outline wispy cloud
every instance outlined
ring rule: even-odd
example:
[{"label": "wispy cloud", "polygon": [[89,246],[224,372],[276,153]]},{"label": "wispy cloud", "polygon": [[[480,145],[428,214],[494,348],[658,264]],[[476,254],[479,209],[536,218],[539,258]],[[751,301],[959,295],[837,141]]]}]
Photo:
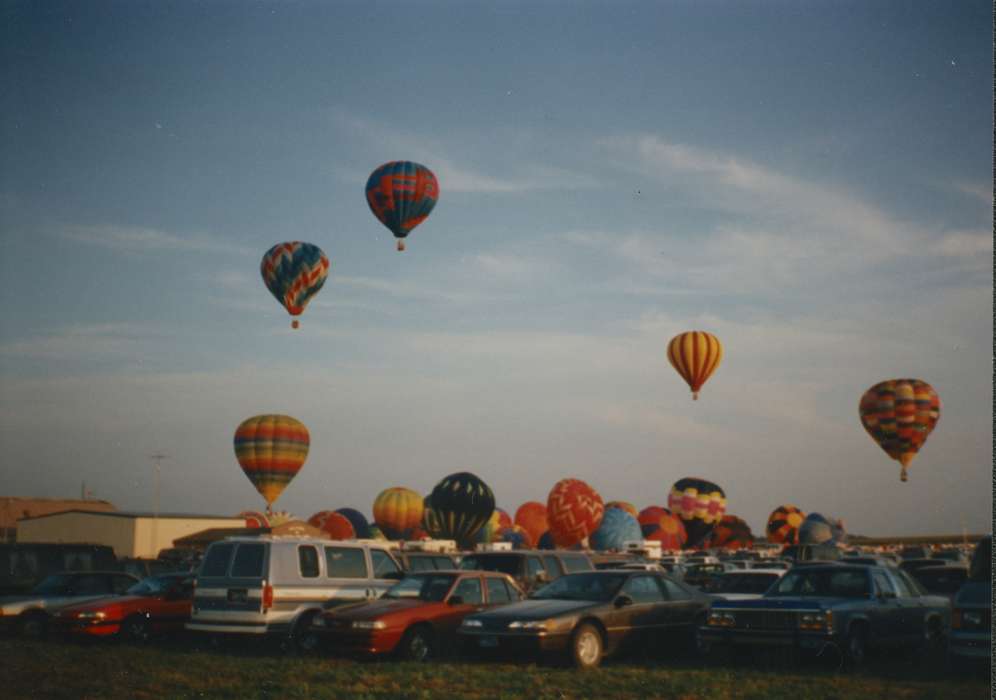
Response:
[{"label": "wispy cloud", "polygon": [[[932,248],[934,252],[945,256],[958,257],[992,256],[993,250],[993,236],[991,231],[975,230],[959,230],[946,232],[937,240]],[[986,261],[986,266],[992,261]]]},{"label": "wispy cloud", "polygon": [[165,329],[149,324],[112,323],[69,326],[0,344],[0,356],[46,360],[52,361],[78,359],[84,356],[108,359],[127,357],[134,358],[142,356],[142,350],[156,341],[171,336]]},{"label": "wispy cloud", "polygon": [[243,255],[253,255],[257,252],[248,247],[236,245],[224,240],[202,234],[182,234],[172,233],[153,228],[108,225],[96,226],[63,227],[62,233],[65,238],[79,242],[111,249],[117,252],[136,254],[146,254],[164,252],[188,253],[209,252]]},{"label": "wispy cloud", "polygon": [[960,182],[954,185],[955,189],[965,194],[969,195],[992,207],[993,199],[993,183],[989,182],[984,184],[980,183]]}]

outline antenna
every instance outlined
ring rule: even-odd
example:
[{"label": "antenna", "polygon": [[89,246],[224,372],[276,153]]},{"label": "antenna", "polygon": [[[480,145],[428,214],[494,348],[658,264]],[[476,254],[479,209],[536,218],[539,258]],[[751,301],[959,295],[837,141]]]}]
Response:
[{"label": "antenna", "polygon": [[154,463],[155,486],[154,499],[154,513],[153,526],[151,532],[151,558],[156,558],[159,552],[158,541],[158,522],[160,507],[160,483],[161,461],[171,459],[169,455],[159,450],[148,456]]}]

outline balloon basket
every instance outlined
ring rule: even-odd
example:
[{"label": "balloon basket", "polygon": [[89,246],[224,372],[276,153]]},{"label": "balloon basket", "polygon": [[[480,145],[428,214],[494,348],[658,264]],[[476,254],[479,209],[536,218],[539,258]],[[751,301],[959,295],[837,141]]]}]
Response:
[{"label": "balloon basket", "polygon": [[299,321],[295,319],[295,320],[292,321],[291,325],[292,329],[296,329],[295,330],[299,328]]},{"label": "balloon basket", "polygon": [[398,239],[397,244],[397,251],[402,252],[406,250],[406,248],[405,243],[403,239]]}]

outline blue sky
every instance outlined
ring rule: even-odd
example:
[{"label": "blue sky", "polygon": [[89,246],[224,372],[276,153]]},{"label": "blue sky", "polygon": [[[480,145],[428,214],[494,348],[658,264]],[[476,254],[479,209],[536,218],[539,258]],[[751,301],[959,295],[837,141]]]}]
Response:
[{"label": "blue sky", "polygon": [[[0,177],[0,295],[0,434],[5,491],[14,496],[72,496],[81,482],[122,508],[149,509],[153,501],[151,452],[165,450],[161,501],[174,511],[230,514],[262,503],[235,461],[230,439],[238,422],[256,413],[287,412],[310,426],[312,455],[276,505],[303,517],[322,509],[353,505],[367,512],[379,489],[400,484],[426,493],[449,472],[472,470],[491,485],[502,508],[542,499],[560,477],[583,477],[606,498],[662,505],[673,482],[685,476],[708,477],[725,487],[731,511],[758,529],[781,502],[839,517],[855,532],[889,534],[988,529],[992,515],[992,5],[967,2],[667,2],[7,3],[3,9]],[[859,395],[877,381],[907,375],[933,383],[943,402],[941,421],[901,485],[897,467],[865,434],[856,416]],[[421,161],[440,178],[440,202],[401,255],[366,206],[362,188],[374,167],[395,158]],[[333,261],[330,279],[295,331],[258,276],[259,258],[273,243],[302,239],[321,246]],[[695,403],[663,354],[670,337],[689,328],[713,331],[727,348],[723,364]]]}]

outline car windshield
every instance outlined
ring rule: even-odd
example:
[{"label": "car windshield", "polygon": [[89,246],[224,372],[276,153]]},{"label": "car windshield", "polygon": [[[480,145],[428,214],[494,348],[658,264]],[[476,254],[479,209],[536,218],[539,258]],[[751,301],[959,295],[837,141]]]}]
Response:
[{"label": "car windshield", "polygon": [[181,578],[174,576],[151,576],[140,581],[126,590],[127,594],[132,595],[156,595],[163,594],[178,582]]},{"label": "car windshield", "polygon": [[626,575],[621,574],[617,575],[588,573],[580,573],[563,576],[536,591],[530,598],[535,599],[550,599],[601,602],[611,600],[616,594],[626,579]]},{"label": "car windshield", "polygon": [[514,555],[499,555],[479,556],[473,555],[464,558],[460,564],[460,569],[465,570],[480,570],[498,572],[504,573],[514,577],[520,573],[521,561],[521,557]]},{"label": "car windshield", "polygon": [[867,598],[869,593],[867,569],[814,569],[808,568],[789,572],[768,592],[769,596],[839,597],[846,598]]},{"label": "car windshield", "polygon": [[36,585],[32,591],[37,594],[52,594],[64,592],[67,588],[73,577],[69,574],[55,574],[49,576]]},{"label": "car windshield", "polygon": [[779,577],[775,574],[750,574],[728,573],[714,579],[707,587],[707,592],[722,593],[734,593],[763,594]]},{"label": "car windshield", "polygon": [[442,602],[457,576],[453,574],[427,574],[425,575],[415,575],[407,576],[393,586],[384,594],[383,598],[400,599],[416,599],[428,602]]}]

